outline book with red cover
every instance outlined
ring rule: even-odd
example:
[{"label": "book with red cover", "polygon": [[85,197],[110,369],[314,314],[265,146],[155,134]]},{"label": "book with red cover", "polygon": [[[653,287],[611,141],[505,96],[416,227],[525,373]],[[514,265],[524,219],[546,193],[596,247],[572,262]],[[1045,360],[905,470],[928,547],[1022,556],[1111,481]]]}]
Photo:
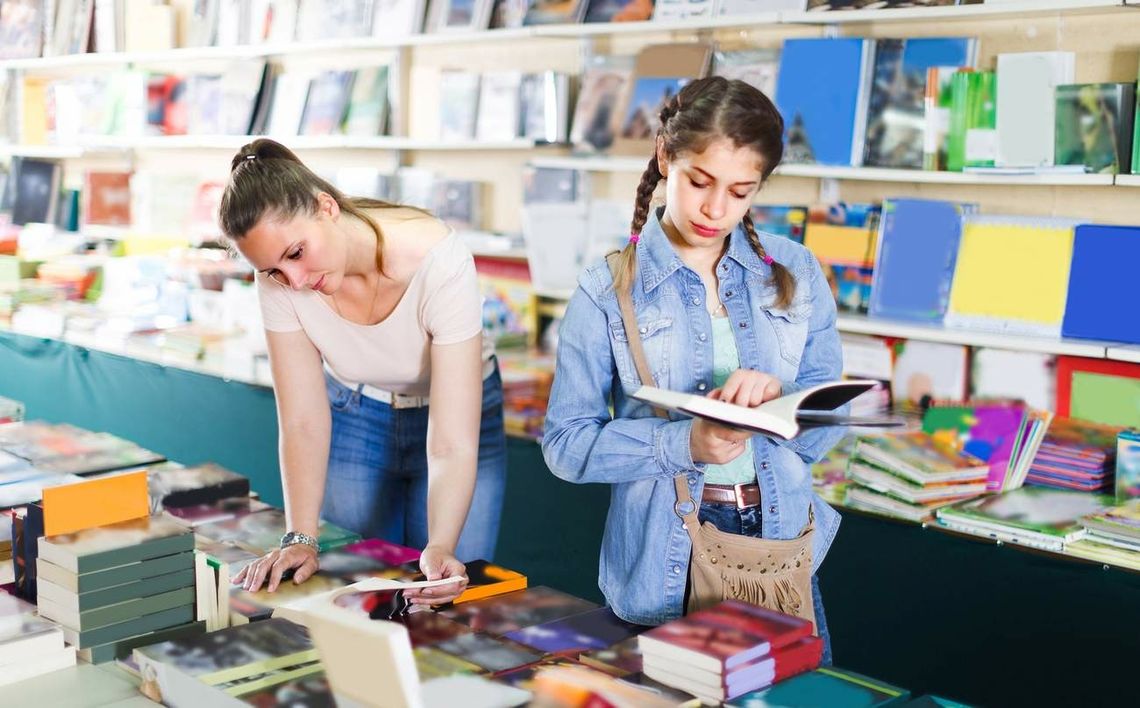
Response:
[{"label": "book with red cover", "polygon": [[775,683],[799,674],[816,669],[819,665],[822,658],[823,642],[818,636],[808,636],[772,653],[775,660]]},{"label": "book with red cover", "polygon": [[131,224],[131,192],[130,185],[132,173],[128,171],[88,171],[85,175],[85,181],[83,191],[83,223],[87,225],[114,226],[127,226]]},{"label": "book with red cover", "polygon": [[646,632],[639,637],[639,647],[646,657],[652,655],[691,663],[695,667],[726,674],[734,668],[775,651],[811,634],[813,625],[810,621],[794,617],[736,600],[726,600],[720,604],[667,623]]}]

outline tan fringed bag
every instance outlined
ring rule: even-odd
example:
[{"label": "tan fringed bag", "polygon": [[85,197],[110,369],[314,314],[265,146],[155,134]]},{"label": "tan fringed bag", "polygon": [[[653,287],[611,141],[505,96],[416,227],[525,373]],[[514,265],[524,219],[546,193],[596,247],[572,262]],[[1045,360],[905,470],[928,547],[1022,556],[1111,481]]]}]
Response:
[{"label": "tan fringed bag", "polygon": [[[689,567],[689,597],[686,610],[692,612],[714,605],[725,599],[736,599],[815,622],[812,592],[812,541],[814,534],[814,516],[809,507],[809,523],[797,538],[789,540],[764,539],[723,532],[712,524],[699,522],[699,505],[691,498],[685,474],[673,478],[677,499],[674,510],[683,522],[693,544]],[[656,385],[644,354],[630,292],[617,293],[627,339],[638,375],[644,385]],[[616,252],[607,255],[607,262],[616,280],[618,260]],[[658,416],[669,418],[664,409],[654,408]]]}]

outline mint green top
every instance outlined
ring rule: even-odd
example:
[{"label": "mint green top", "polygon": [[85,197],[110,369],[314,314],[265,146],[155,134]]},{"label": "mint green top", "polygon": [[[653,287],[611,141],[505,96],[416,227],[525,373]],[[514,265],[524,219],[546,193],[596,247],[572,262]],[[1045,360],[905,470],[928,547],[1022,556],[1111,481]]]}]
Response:
[{"label": "mint green top", "polygon": [[[740,367],[739,357],[729,317],[712,317],[713,341],[713,387],[723,386],[730,374]],[[712,484],[756,483],[756,477],[753,459],[751,440],[746,440],[742,454],[730,462],[722,465],[707,464],[705,474],[705,482]]]}]

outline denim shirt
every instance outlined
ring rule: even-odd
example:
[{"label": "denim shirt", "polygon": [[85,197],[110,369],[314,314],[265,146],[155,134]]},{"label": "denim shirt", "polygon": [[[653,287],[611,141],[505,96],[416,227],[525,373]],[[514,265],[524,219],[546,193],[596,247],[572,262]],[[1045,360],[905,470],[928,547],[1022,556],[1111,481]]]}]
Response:
[{"label": "denim shirt", "polygon": [[[611,498],[600,557],[599,586],[615,614],[630,622],[654,625],[682,616],[691,542],[675,510],[674,475],[686,474],[693,500],[701,500],[704,464],[692,461],[690,445],[691,418],[673,414],[671,421],[658,417],[648,405],[628,397],[640,384],[628,345],[608,265],[604,261],[589,267],[580,277],[560,328],[557,366],[545,422],[543,446],[545,460],[555,476],[574,483],[611,483]],[[841,377],[842,357],[833,296],[816,259],[807,249],[783,237],[760,234],[766,252],[792,271],[798,287],[790,307],[778,308],[776,288],[768,283],[771,272],[751,248],[741,225],[731,233],[727,250],[716,267],[720,297],[732,321],[742,368],[768,373],[780,379],[784,394]],[[702,395],[712,389],[713,338],[702,279],[682,262],[660,227],[659,215],[651,213],[640,240],[632,296],[644,349],[658,387]],[[809,505],[814,511],[813,572],[820,565],[839,527],[839,514],[813,493],[809,464],[823,456],[843,434],[843,428],[816,428],[786,442],[757,435],[752,438],[754,464],[761,492],[763,533],[766,538],[796,538],[809,522]]]}]

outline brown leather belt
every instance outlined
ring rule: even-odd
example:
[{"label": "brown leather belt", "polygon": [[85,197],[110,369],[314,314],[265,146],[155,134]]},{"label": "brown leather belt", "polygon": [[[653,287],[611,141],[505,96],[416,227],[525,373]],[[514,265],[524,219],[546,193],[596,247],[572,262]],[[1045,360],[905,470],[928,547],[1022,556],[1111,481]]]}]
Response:
[{"label": "brown leather belt", "polygon": [[740,509],[758,506],[762,500],[758,484],[715,485],[705,483],[702,498],[702,502],[733,504]]}]

